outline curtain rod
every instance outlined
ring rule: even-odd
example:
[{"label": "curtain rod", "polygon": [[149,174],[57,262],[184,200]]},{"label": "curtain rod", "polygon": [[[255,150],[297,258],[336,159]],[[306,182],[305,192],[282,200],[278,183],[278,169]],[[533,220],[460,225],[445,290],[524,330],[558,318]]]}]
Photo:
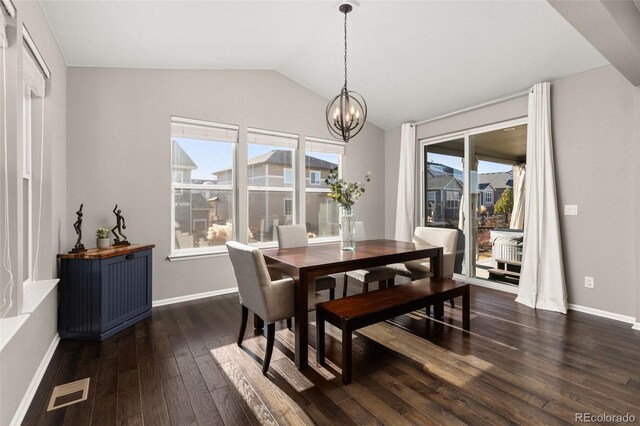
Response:
[{"label": "curtain rod", "polygon": [[476,105],[468,107],[455,111],[449,113],[411,124],[411,126],[417,126],[440,120],[446,118],[477,109],[523,96],[529,94],[531,91],[531,89],[524,90],[507,95]]}]

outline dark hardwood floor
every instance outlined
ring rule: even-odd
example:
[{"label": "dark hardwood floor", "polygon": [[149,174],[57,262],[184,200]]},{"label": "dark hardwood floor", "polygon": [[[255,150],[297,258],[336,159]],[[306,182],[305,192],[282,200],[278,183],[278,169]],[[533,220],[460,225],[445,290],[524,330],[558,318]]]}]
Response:
[{"label": "dark hardwood floor", "polygon": [[[471,333],[462,333],[460,304],[454,309],[445,307],[448,326],[428,319],[420,311],[360,330],[353,342],[354,381],[346,387],[340,383],[340,331],[327,325],[327,367],[317,366],[313,349],[309,351],[309,369],[299,373],[293,362],[294,334],[279,323],[269,376],[260,374],[266,340],[249,326],[242,349],[234,344],[241,317],[236,294],[156,308],[151,317],[101,343],[61,341],[24,420],[24,424],[74,425],[264,424],[476,424],[485,425],[574,423],[576,413],[630,414],[640,420],[640,334],[628,325],[575,312],[564,315],[530,309],[515,303],[512,295],[473,286]],[[46,406],[54,386],[90,376],[89,398],[84,402],[46,413]],[[310,340],[315,347],[315,327],[311,325]]]}]

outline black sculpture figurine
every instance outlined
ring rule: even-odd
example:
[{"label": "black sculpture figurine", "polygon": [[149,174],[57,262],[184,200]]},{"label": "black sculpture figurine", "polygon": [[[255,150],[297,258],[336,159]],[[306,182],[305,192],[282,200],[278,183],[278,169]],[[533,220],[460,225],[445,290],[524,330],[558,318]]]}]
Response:
[{"label": "black sculpture figurine", "polygon": [[116,204],[112,212],[116,215],[116,225],[111,231],[115,237],[114,241],[114,245],[116,246],[127,245],[131,245],[127,240],[127,236],[123,234],[122,229],[126,229],[125,219],[121,214],[121,210],[118,210],[118,205]]},{"label": "black sculpture figurine", "polygon": [[74,247],[69,253],[78,253],[86,251],[85,246],[81,243],[82,237],[82,227],[83,215],[82,211],[83,207],[83,202],[79,209],[76,213],[77,219],[73,226],[76,233],[78,235],[76,243]]}]

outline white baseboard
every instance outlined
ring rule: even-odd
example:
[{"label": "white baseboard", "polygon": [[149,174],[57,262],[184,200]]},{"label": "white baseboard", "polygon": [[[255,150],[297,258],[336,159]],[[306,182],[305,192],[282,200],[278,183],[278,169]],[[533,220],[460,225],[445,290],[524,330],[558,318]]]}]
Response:
[{"label": "white baseboard", "polygon": [[238,291],[237,287],[200,293],[164,299],[156,300],[152,302],[152,306],[155,307],[178,303],[195,300],[226,294],[234,293]]},{"label": "white baseboard", "polygon": [[633,330],[640,330],[640,322],[636,322],[632,327]]},{"label": "white baseboard", "polygon": [[60,340],[59,334],[56,333],[35,374],[29,386],[18,407],[10,424],[10,426],[16,425],[16,426],[21,424],[33,399],[43,377],[55,351]]},{"label": "white baseboard", "polygon": [[568,306],[570,310],[572,310],[610,319],[627,323],[631,324],[635,324],[634,327],[639,326],[640,324],[636,323],[636,319],[633,317],[610,312],[594,308],[573,304],[569,303]]}]

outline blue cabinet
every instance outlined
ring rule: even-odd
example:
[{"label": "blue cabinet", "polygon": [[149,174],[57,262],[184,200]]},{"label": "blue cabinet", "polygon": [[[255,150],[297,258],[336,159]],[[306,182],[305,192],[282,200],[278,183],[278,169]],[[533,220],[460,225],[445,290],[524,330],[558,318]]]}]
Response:
[{"label": "blue cabinet", "polygon": [[152,290],[152,253],[153,245],[133,245],[123,247],[103,249],[92,249],[82,253],[58,255],[61,261],[61,280],[59,286],[59,333],[62,338],[101,341],[105,339],[151,314]]}]

